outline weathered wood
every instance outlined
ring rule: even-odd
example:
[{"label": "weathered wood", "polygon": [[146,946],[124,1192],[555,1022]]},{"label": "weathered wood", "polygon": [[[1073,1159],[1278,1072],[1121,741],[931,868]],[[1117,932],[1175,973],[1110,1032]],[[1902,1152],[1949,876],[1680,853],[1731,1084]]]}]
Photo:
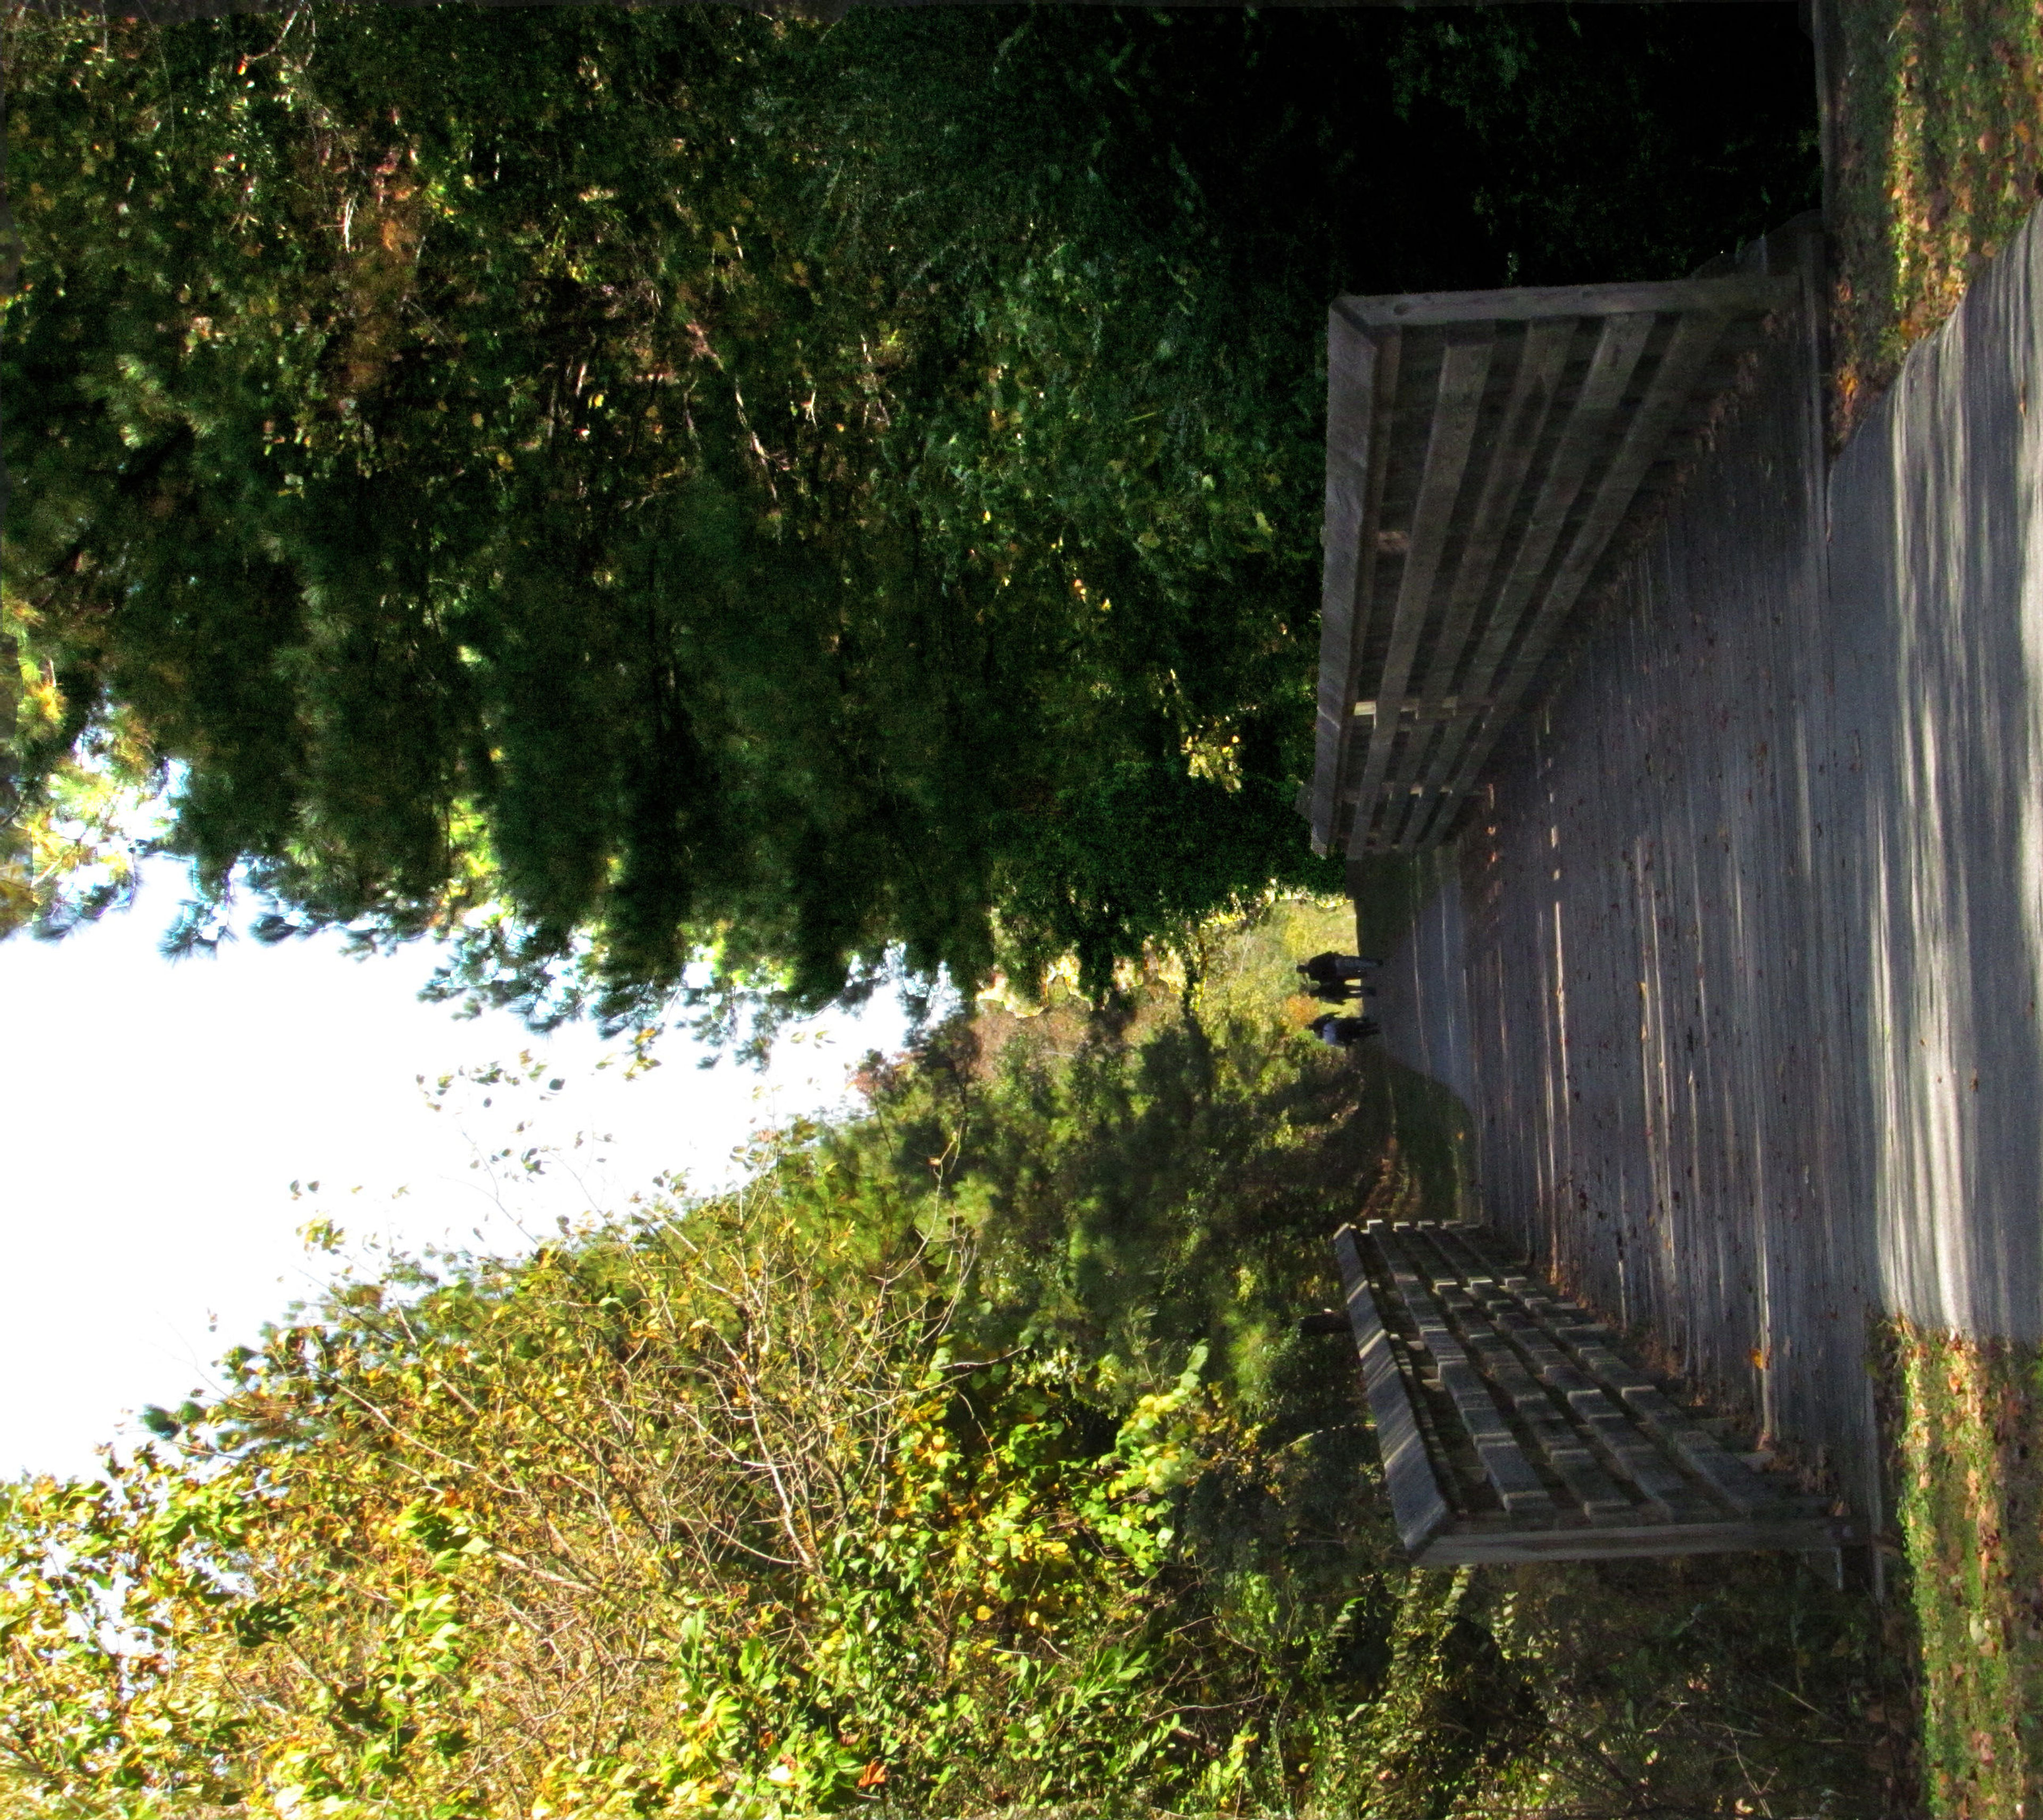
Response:
[{"label": "weathered wood", "polygon": [[1449,604],[1425,677],[1421,716],[1435,718],[1458,673],[1478,607],[1488,595],[1508,524],[1557,393],[1568,352],[1577,331],[1575,318],[1566,317],[1533,322],[1526,329],[1508,400],[1494,443],[1478,504],[1458,554]]},{"label": "weathered wood", "polygon": [[1513,1436],[1484,1383],[1432,1298],[1394,1240],[1386,1234],[1372,1234],[1401,1298],[1417,1326],[1421,1340],[1434,1358],[1441,1382],[1506,1513],[1514,1515],[1551,1512],[1553,1500]]},{"label": "weathered wood", "polygon": [[[1401,1537],[1420,1565],[1695,1553],[1754,1548],[1832,1550],[1853,1538],[1850,1526],[1827,1515],[1823,1500],[1788,1493],[1724,1450],[1692,1415],[1674,1406],[1645,1374],[1616,1354],[1606,1331],[1521,1274],[1491,1267],[1467,1231],[1427,1222],[1370,1223],[1363,1234],[1344,1226],[1335,1243]],[[1466,1441],[1482,1470],[1475,1505],[1456,1510],[1447,1497],[1448,1458]],[[1420,1354],[1431,1360],[1460,1436],[1439,1435],[1426,1420],[1416,1364]],[[1393,1330],[1408,1323],[1419,1351],[1402,1352]],[[1381,1307],[1366,1252],[1372,1252],[1386,1285]],[[1481,1508],[1493,1491],[1501,1510]]]},{"label": "weathered wood", "polygon": [[[1590,1521],[1608,1521],[1635,1515],[1635,1504],[1604,1471],[1585,1443],[1545,1389],[1531,1376],[1500,1331],[1477,1335],[1463,1320],[1462,1338],[1485,1375],[1508,1397],[1543,1458],[1583,1513]],[[1444,1281],[1435,1280],[1432,1287],[1451,1317],[1463,1303],[1481,1308],[1471,1285],[1458,1270]],[[1487,1309],[1481,1309],[1481,1318],[1493,1328]],[[1424,1236],[1437,1242],[1438,1234],[1426,1233]]]},{"label": "weathered wood", "polygon": [[1560,1479],[1571,1499],[1588,1519],[1596,1523],[1635,1517],[1635,1506],[1598,1462],[1594,1454],[1501,1337],[1478,1341],[1472,1338],[1468,1343],[1485,1374],[1509,1398],[1549,1466]]},{"label": "weathered wood", "polygon": [[[1662,508],[1649,482],[1735,374],[1735,362],[1708,356],[1727,329],[1738,339],[1755,335],[1767,317],[1806,298],[1800,279],[1751,270],[1667,283],[1338,301],[1331,312],[1327,597],[1310,816],[1320,851],[1414,848],[1447,832],[1516,705],[1550,680],[1562,637],[1600,584],[1605,554]],[[1358,464],[1351,421],[1359,410],[1369,419],[1366,458]],[[1512,380],[1487,385],[1484,364]],[[1356,349],[1374,347],[1368,374]],[[1361,473],[1361,510],[1351,494]]]},{"label": "weathered wood", "polygon": [[1349,1320],[1353,1331],[1395,1523],[1403,1546],[1416,1554],[1451,1515],[1419,1432],[1411,1391],[1399,1371],[1366,1278],[1352,1227],[1343,1227],[1333,1240]]},{"label": "weathered wood", "polygon": [[1692,1416],[1671,1402],[1648,1375],[1614,1350],[1608,1329],[1567,1304],[1553,1301],[1528,1289],[1520,1297],[1530,1311],[1543,1323],[1566,1353],[1717,1496],[1741,1513],[1761,1508],[1776,1495]]},{"label": "weathered wood", "polygon": [[[1609,1393],[1564,1355],[1558,1345],[1528,1316],[1508,1303],[1490,1309],[1499,1330],[1525,1360],[1539,1380],[1564,1400],[1612,1470],[1637,1490],[1643,1512],[1658,1519],[1697,1519],[1712,1515],[1702,1496],[1638,1431]],[[1470,1293],[1482,1297],[1483,1279],[1471,1278]]]},{"label": "weathered wood", "polygon": [[[1399,331],[1389,330],[1378,333],[1370,412],[1372,423],[1380,427],[1370,439],[1357,573],[1355,630],[1350,646],[1343,699],[1356,699],[1366,659],[1379,555],[1382,507],[1389,466],[1396,397],[1403,363],[1403,338]],[[1343,722],[1333,772],[1333,825],[1329,837],[1329,850],[1343,845],[1352,741],[1350,729]]]},{"label": "weathered wood", "polygon": [[1398,734],[1405,688],[1419,640],[1431,614],[1435,583],[1455,503],[1459,495],[1491,361],[1494,331],[1485,326],[1447,346],[1442,364],[1421,481],[1411,523],[1366,763],[1357,795],[1357,824],[1365,833]]},{"label": "weathered wood", "polygon": [[[1879,1174],[1903,1155],[1904,1099],[1881,1095],[1911,1059],[1957,1117],[2003,1105],[2011,1129],[2033,1132],[2037,1076],[2027,990],[1999,1001],[1964,989],[1981,956],[2014,952],[1977,932],[2013,901],[1982,886],[2024,876],[2004,847],[1966,849],[1976,831],[2013,830],[2007,730],[2023,727],[2017,615],[1955,612],[1941,580],[1975,562],[2006,578],[2007,514],[1957,518],[1903,612],[1881,609],[1853,585],[1825,591],[1825,568],[1886,560],[1875,529],[1920,520],[1824,515],[1820,312],[1777,327],[1754,351],[1749,385],[1699,455],[1561,691],[1516,718],[1481,775],[1447,882],[1458,919],[1452,983],[1429,971],[1409,998],[1389,968],[1378,1014],[1411,1059],[1451,1002],[1477,1178],[1506,1241],[1631,1329],[1651,1330],[1669,1370],[1827,1475],[1868,1519],[1880,1509],[1880,1450],[1865,1361],[1866,1313],[1900,1278],[1886,1184],[1931,1177]],[[1961,500],[1989,468],[1974,443],[1931,430],[1971,421],[1952,407],[1918,423],[1907,448]],[[1897,785],[1884,741],[1926,754],[1937,785]],[[1992,1151],[1955,1123],[1943,1137],[1967,1171]],[[1896,933],[1928,903],[1939,924],[1934,949]],[[1949,657],[1934,687],[1910,667],[1939,647]],[[2021,1278],[1999,1257],[1974,1280],[1999,1289]],[[1901,456],[1884,447],[1861,472],[1899,473]],[[1966,345],[1984,363],[2006,358],[1999,339]],[[2013,1205],[2018,1196],[1987,1174],[1989,1201]],[[1891,719],[1864,711],[1869,691],[1895,707]]]},{"label": "weathered wood", "polygon": [[1616,1389],[1628,1410],[1727,1502],[1742,1512],[1758,1512],[1775,1501],[1775,1494],[1686,1413],[1667,1399],[1651,1380],[1602,1342],[1589,1337],[1586,1330],[1563,1331],[1559,1337],[1585,1367],[1607,1388]]},{"label": "weathered wood", "polygon": [[1351,680],[1359,661],[1355,643],[1366,631],[1368,570],[1363,553],[1374,542],[1363,535],[1370,506],[1378,353],[1376,337],[1336,315],[1329,320],[1328,410],[1321,632],[1316,734],[1316,765],[1310,819],[1316,849],[1324,852],[1332,839],[1336,784],[1349,709]]},{"label": "weathered wood", "polygon": [[1430,1567],[1773,1550],[1805,1553],[1826,1552],[1860,1539],[1851,1525],[1843,1520],[1807,1515],[1766,1521],[1735,1519],[1675,1525],[1646,1523],[1539,1531],[1517,1529],[1488,1531],[1455,1524],[1437,1534],[1415,1558],[1416,1565]]},{"label": "weathered wood", "polygon": [[1722,1508],[1651,1445],[1611,1392],[1571,1362],[1549,1336],[1534,1325],[1510,1333],[1541,1378],[1562,1395],[1616,1469],[1639,1490],[1643,1504],[1671,1520],[1711,1520],[1722,1516]]},{"label": "weathered wood", "polygon": [[1631,504],[1648,469],[1662,451],[1675,418],[1692,396],[1695,385],[1723,334],[1728,319],[1720,316],[1695,313],[1681,319],[1652,379],[1646,397],[1634,411],[1622,445],[1598,487],[1596,496],[1529,622],[1505,676],[1485,687],[1496,707],[1470,744],[1446,787],[1448,798],[1457,797],[1474,783],[1508,717],[1531,682]]},{"label": "weathered wood", "polygon": [[[1528,605],[1536,601],[1540,582],[1600,445],[1608,439],[1625,389],[1652,333],[1656,320],[1649,316],[1620,315],[1605,319],[1585,379],[1571,409],[1558,448],[1547,468],[1541,489],[1485,628],[1469,664],[1465,684],[1474,696],[1487,697],[1493,689]],[[1460,757],[1471,734],[1480,732],[1475,713],[1458,713],[1443,737],[1441,752],[1453,756],[1453,776],[1466,775]],[[1481,724],[1492,721],[1486,711]]]},{"label": "weathered wood", "polygon": [[1550,317],[1588,318],[1633,314],[1769,312],[1797,306],[1798,284],[1791,278],[1741,274],[1719,278],[1457,293],[1341,297],[1332,307],[1357,327],[1411,328],[1481,322],[1527,321]]}]

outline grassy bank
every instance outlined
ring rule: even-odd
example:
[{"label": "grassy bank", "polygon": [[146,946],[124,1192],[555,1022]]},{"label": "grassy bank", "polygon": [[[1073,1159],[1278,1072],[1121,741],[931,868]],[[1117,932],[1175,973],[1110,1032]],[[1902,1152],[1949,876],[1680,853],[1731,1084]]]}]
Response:
[{"label": "grassy bank", "polygon": [[1968,1340],[1901,1320],[1890,1331],[1885,1365],[1895,1415],[1893,1435],[1898,1515],[1911,1573],[1912,1605],[1920,1637],[1922,1774],[1932,1812],[1956,1820],[2016,1820],[2043,1813],[2043,1353],[2037,1347]]},{"label": "grassy bank", "polygon": [[1909,346],[1946,318],[1976,272],[1996,254],[2043,195],[2043,10],[2031,0],[1838,0],[1839,48],[1832,231],[1837,266],[1834,324],[1838,433],[1847,434],[1891,383]]}]

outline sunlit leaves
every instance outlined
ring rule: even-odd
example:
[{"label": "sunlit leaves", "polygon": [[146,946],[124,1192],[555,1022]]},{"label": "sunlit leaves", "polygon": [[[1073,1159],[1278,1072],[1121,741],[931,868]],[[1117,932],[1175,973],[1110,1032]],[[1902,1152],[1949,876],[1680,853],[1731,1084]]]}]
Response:
[{"label": "sunlit leaves", "polygon": [[[1198,912],[1307,862],[1288,819],[1286,742],[1309,656],[1295,638],[1312,583],[1312,309],[1293,309],[1280,269],[1238,284],[1187,249],[1214,224],[1152,212],[1039,153],[1064,128],[1014,100],[1050,82],[1082,100],[1106,80],[1098,44],[952,20],[816,33],[742,13],[537,14],[503,21],[332,8],[312,16],[97,27],[25,15],[10,71],[13,169],[26,177],[25,289],[10,305],[10,462],[29,510],[10,523],[9,577],[43,619],[89,726],[119,714],[180,783],[171,844],[216,899],[239,874],[292,926],[339,921],[378,941],[435,933],[455,943],[447,984],[546,1021],[581,1010],[644,1023],[680,985],[717,1029],[743,998],[794,1005],[864,988],[891,952],[919,976],[983,977],[1007,931],[1010,974],[1075,947],[1091,990],[1147,944],[1181,938]],[[1100,765],[1160,768],[1222,838],[1194,875],[1089,787]],[[1190,730],[1247,716],[1249,793],[1184,769]],[[1114,157],[1145,169],[1150,105],[1113,83]]]}]

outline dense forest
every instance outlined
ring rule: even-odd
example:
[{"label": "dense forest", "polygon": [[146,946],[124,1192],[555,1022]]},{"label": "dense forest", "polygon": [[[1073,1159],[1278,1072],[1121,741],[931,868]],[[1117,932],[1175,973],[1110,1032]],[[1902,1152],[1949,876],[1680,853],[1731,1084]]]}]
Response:
[{"label": "dense forest", "polygon": [[586,1010],[617,1025],[689,1003],[703,1022],[860,994],[880,976],[1030,979],[1067,953],[1097,994],[1116,967],[1272,885],[1324,885],[1291,810],[1306,764],[1316,622],[1324,310],[1334,293],[1674,274],[1808,205],[1816,182],[1807,48],[1785,8],[1545,8],[1481,13],[874,10],[828,27],[743,10],[322,7],[162,25],[53,14],[6,12],[7,174],[21,259],[6,313],[6,614],[18,667],[0,918],[54,933],[121,895],[123,806],[167,787],[174,808],[159,846],[189,860],[194,886],[172,948],[215,940],[237,892],[266,937],[339,925],[366,943],[445,937],[444,986],[547,1019]]},{"label": "dense forest", "polygon": [[83,1816],[556,1817],[1034,1813],[1655,1816],[1883,1812],[1880,1638],[1863,1607],[1790,1556],[1415,1573],[1400,1565],[1346,1348],[1297,1324],[1336,1294],[1325,1235],[1361,1201],[1385,1217],[1454,1206],[1457,1113],[1444,1091],[1377,1059],[1360,1069],[1301,1032],[1310,1002],[1286,998],[1290,956],[1339,929],[1342,909],[1283,903],[1204,934],[1194,973],[1160,970],[1106,1023],[1073,998],[1029,1018],[993,1011],[935,1034],[918,1057],[869,1067],[861,1117],[762,1137],[742,1191],[707,1198],[657,1193],[521,1259],[375,1257],[228,1363],[219,1396],[148,1416],[158,1438],[97,1481],[0,1488],[0,1812]]}]

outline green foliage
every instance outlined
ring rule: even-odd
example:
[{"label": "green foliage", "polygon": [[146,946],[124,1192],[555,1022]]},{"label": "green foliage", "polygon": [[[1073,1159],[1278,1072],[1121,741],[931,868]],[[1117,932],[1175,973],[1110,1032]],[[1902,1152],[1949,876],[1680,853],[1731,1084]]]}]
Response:
[{"label": "green foliage", "polygon": [[[785,1813],[841,1807],[863,1786],[906,1796],[946,1785],[987,1761],[1044,1787],[1077,1780],[1114,1786],[1171,1730],[1148,1684],[1166,1504],[1198,1394],[1191,1380],[1090,1440],[1083,1389],[1039,1363],[953,1364],[913,1264],[859,1302],[805,1303],[799,1272],[853,1266],[753,1207],[599,1235],[579,1252],[394,1293],[351,1295],[237,1362],[234,1387],[99,1488],[17,1487],[7,1512],[6,1787],[54,1810],[157,1812],[192,1799],[259,1814]],[[148,1646],[109,1646],[109,1621]]]},{"label": "green foliage", "polygon": [[1370,1183],[1374,1212],[1432,1210],[1420,1125],[1441,1111],[1301,1035],[1272,931],[1304,933],[1338,912],[1280,904],[1262,922],[1204,933],[1202,975],[1148,980],[1120,1029],[1066,1003],[1027,1021],[991,1013],[910,1066],[872,1071],[871,1111],[834,1128],[780,1133],[740,1194],[638,1210],[521,1261],[431,1258],[338,1281],[321,1304],[230,1359],[222,1396],[146,1418],[155,1438],[92,1484],[17,1484],[0,1504],[0,1811],[85,1816],[788,1816],[847,1810],[1351,1814],[1385,1820],[1513,1814],[1880,1810],[1863,1760],[1872,1657],[1863,1613],[1790,1560],[1631,1564],[1425,1576],[1398,1565],[1355,1390],[1336,1341],[1296,1335],[1295,1314],[1328,1297],[1324,1226]]},{"label": "green foliage", "polygon": [[[179,941],[209,941],[237,883],[266,902],[265,934],[336,922],[377,943],[435,934],[453,942],[443,984],[548,1019],[588,1007],[615,1023],[654,1017],[680,985],[704,1012],[864,990],[881,967],[1029,981],[1067,953],[1097,998],[1122,964],[1271,883],[1328,885],[1290,813],[1308,761],[1320,475],[1319,331],[1331,292],[1675,270],[1774,215],[1807,171],[1793,106],[1752,82],[1750,24],[1520,21],[873,9],[827,30],[735,10],[333,7],[162,25],[8,12],[9,162],[24,259],[6,319],[9,607],[48,660],[56,730],[23,753],[24,788],[43,791],[71,743],[117,724],[176,778],[171,849],[192,860],[197,892]],[[1736,53],[1741,123],[1732,134],[1696,113],[1696,63]],[[1580,200],[1623,171],[1608,208]]]},{"label": "green foliage", "polygon": [[1835,351],[1833,435],[1840,445],[1886,393],[1911,346],[1948,318],[1970,283],[2009,243],[2043,196],[2043,15],[2025,0],[1976,0],[1961,7],[1941,7],[1915,0],[1878,0],[1838,10],[1831,79],[1836,132],[1830,228],[1835,279],[1831,328]]},{"label": "green foliage", "polygon": [[223,1399],[155,1424],[175,1431],[100,1487],[18,1486],[6,1510],[4,1624],[12,1671],[0,1701],[0,1795],[50,1811],[159,1813],[194,1801],[253,1814],[773,1814],[829,1811],[877,1795],[912,1808],[1092,1792],[1224,1798],[1244,1775],[1250,1738],[1226,1719],[1257,1679],[1212,1702],[1177,1510],[1202,1458],[1240,1432],[1199,1384],[1198,1362],[1117,1414],[1069,1357],[1040,1351],[965,1362],[949,1349],[933,1253],[809,1239],[799,1204],[827,1194],[827,1172],[788,1157],[793,1202],[675,1211],[522,1266],[463,1268],[445,1282],[366,1285],[240,1359]]},{"label": "green foliage", "polygon": [[[86,728],[68,724],[53,665],[43,661],[36,641],[10,614],[0,619],[0,939],[25,928],[49,935],[63,933],[132,896],[137,860],[151,832],[150,804],[163,787],[162,769],[132,712],[116,709]],[[23,771],[33,780],[24,788]]]},{"label": "green foliage", "polygon": [[[2043,1749],[2037,1741],[2038,1687],[2043,1687],[2043,1350],[2033,1343],[1972,1339],[1895,1319],[1880,1335],[1880,1388],[1886,1404],[1895,1511],[1907,1557],[1907,1593],[1921,1659],[1919,1772],[1927,1812],[1964,1819],[2030,1808],[2043,1795]],[[1911,1713],[1897,1703],[1890,1717],[1890,1772],[1901,1772]]]}]

